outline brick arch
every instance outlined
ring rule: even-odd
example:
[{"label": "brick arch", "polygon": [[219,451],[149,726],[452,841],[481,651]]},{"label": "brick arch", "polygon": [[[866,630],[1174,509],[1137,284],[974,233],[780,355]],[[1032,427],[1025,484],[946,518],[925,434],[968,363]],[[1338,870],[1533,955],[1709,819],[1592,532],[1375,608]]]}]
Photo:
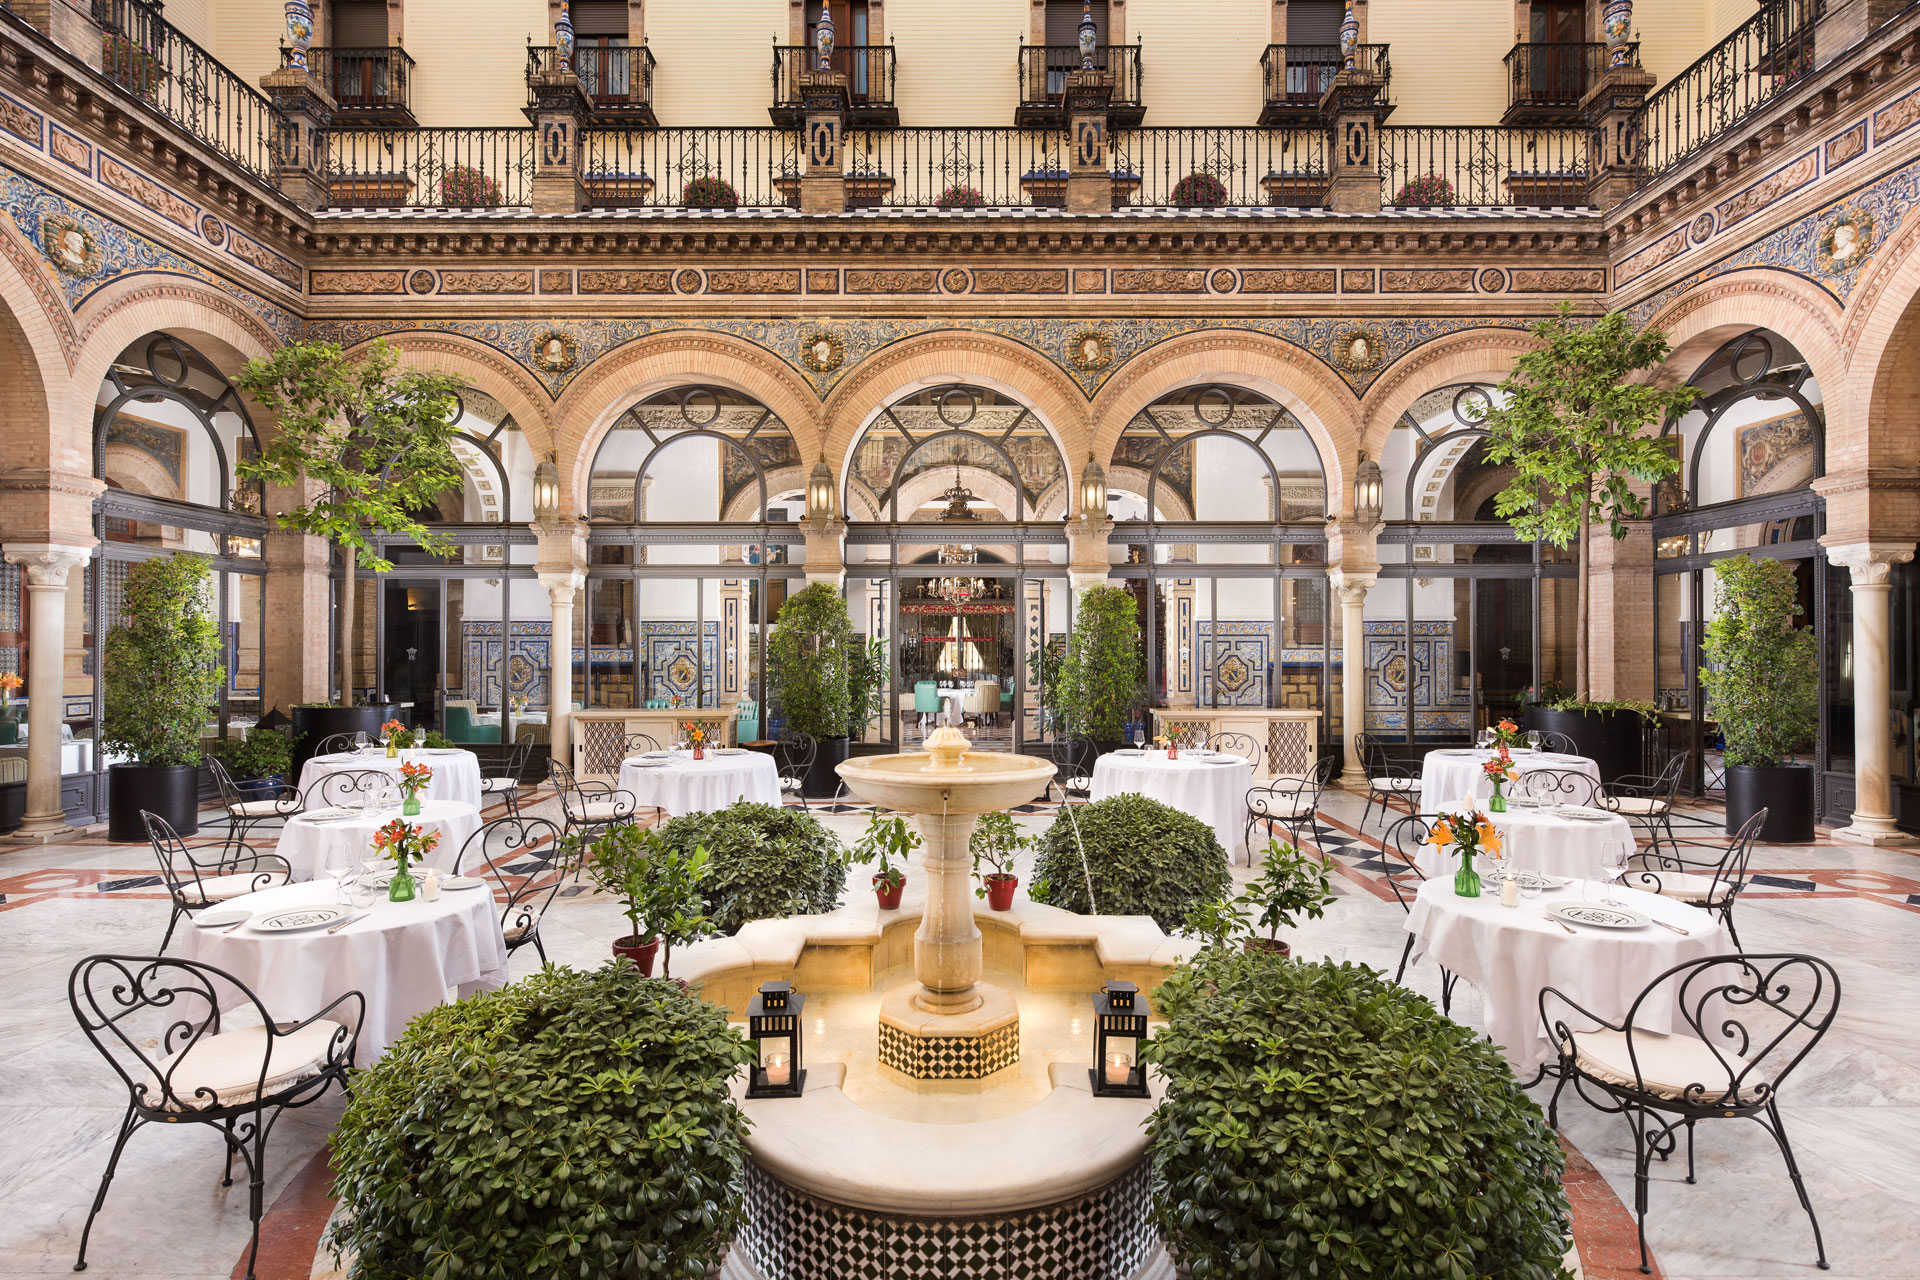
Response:
[{"label": "brick arch", "polygon": [[595,361],[563,391],[551,412],[558,466],[577,502],[585,503],[593,456],[621,414],[636,401],[671,387],[699,384],[723,386],[759,401],[773,411],[792,433],[803,457],[813,456],[820,446],[820,408],[818,398],[796,369],[765,348],[730,335],[695,330],[678,330],[639,338]]},{"label": "brick arch", "polygon": [[1851,360],[1852,394],[1847,397],[1858,404],[1859,432],[1843,446],[1834,436],[1830,420],[1828,443],[1828,472],[1859,466],[1912,468],[1920,465],[1920,437],[1912,428],[1912,407],[1920,397],[1920,256],[1920,215],[1911,215],[1875,254],[1845,313],[1843,335]]},{"label": "brick arch", "polygon": [[1427,343],[1398,360],[1371,387],[1362,402],[1366,425],[1365,446],[1376,458],[1382,453],[1392,430],[1421,397],[1439,388],[1470,383],[1497,384],[1507,376],[1519,356],[1538,345],[1526,331],[1501,328],[1470,329]]},{"label": "brick arch", "polygon": [[[5,444],[13,483],[40,484],[30,473],[47,473],[60,451],[56,444],[57,422],[73,420],[55,413],[69,375],[72,326],[44,274],[27,275],[13,252],[18,234],[9,227],[0,231],[0,247],[6,248],[7,265],[0,265],[0,422],[6,423]],[[14,538],[47,522],[19,509],[7,478],[0,478],[0,519]]]},{"label": "brick arch", "polygon": [[1360,435],[1360,404],[1350,387],[1316,356],[1280,339],[1250,331],[1209,330],[1168,339],[1135,356],[1101,389],[1094,402],[1095,453],[1107,463],[1123,430],[1141,410],[1173,392],[1196,385],[1216,383],[1254,389],[1286,407],[1302,423],[1320,454],[1330,512],[1346,503]]},{"label": "brick arch", "polygon": [[[493,397],[514,417],[536,459],[554,450],[554,433],[547,409],[548,396],[520,365],[484,344],[461,336],[425,331],[410,331],[386,336],[386,341],[398,352],[402,366],[434,370],[463,377],[471,386]],[[356,352],[370,346],[370,341],[351,348]]]}]

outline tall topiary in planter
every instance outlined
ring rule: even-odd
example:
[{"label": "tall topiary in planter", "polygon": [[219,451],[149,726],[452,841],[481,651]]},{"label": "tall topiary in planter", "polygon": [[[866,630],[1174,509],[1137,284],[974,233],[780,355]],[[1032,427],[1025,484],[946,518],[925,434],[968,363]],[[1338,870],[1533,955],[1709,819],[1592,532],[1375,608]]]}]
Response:
[{"label": "tall topiary in planter", "polygon": [[1591,538],[1596,521],[1616,541],[1628,536],[1628,521],[1646,515],[1646,498],[1635,486],[1650,486],[1678,471],[1679,461],[1646,432],[1671,415],[1686,411],[1698,394],[1693,386],[1662,387],[1640,379],[1669,353],[1665,334],[1652,330],[1636,332],[1625,315],[1615,311],[1593,321],[1577,318],[1569,302],[1530,330],[1539,345],[1519,357],[1500,389],[1503,401],[1483,417],[1490,463],[1511,466],[1514,476],[1496,498],[1496,511],[1521,537],[1577,550],[1576,665],[1573,696],[1554,709],[1564,716],[1529,716],[1532,724],[1568,733],[1599,764],[1604,782],[1639,770],[1637,717],[1652,707],[1593,700],[1590,665]]},{"label": "tall topiary in planter", "polygon": [[339,1211],[328,1242],[358,1280],[386,1280],[449,1273],[504,1276],[702,1276],[720,1264],[742,1219],[746,1118],[729,1094],[729,1079],[753,1054],[720,1007],[688,993],[676,981],[644,978],[625,960],[589,972],[550,966],[503,989],[439,1006],[416,1018],[392,1049],[355,1077],[352,1097],[331,1139],[331,1159]]},{"label": "tall topiary in planter", "polygon": [[1054,691],[1054,704],[1072,730],[1089,736],[1105,751],[1119,744],[1131,713],[1141,704],[1145,679],[1138,612],[1132,594],[1120,587],[1099,586],[1088,589],[1079,598],[1065,658],[1060,665]]},{"label": "tall topiary in planter", "polygon": [[1739,555],[1715,563],[1716,610],[1705,628],[1700,675],[1708,712],[1719,724],[1725,743],[1726,832],[1732,833],[1762,808],[1770,811],[1760,838],[1768,842],[1808,842],[1814,838],[1814,781],[1811,767],[1793,763],[1794,754],[1812,744],[1818,721],[1817,644],[1811,628],[1793,625],[1800,608],[1796,575],[1785,562]]},{"label": "tall topiary in planter", "polygon": [[1150,1212],[1175,1259],[1194,1277],[1498,1276],[1514,1280],[1563,1280],[1569,1207],[1559,1180],[1565,1159],[1538,1106],[1523,1092],[1497,1048],[1364,965],[1290,962],[1271,954],[1214,948],[1167,979],[1155,1001],[1167,1021],[1144,1050],[1165,1081],[1166,1095],[1149,1120]]},{"label": "tall topiary in planter", "polygon": [[217,623],[211,602],[210,561],[198,555],[176,554],[137,563],[126,574],[123,596],[123,620],[112,627],[105,643],[103,745],[107,752],[134,757],[135,763],[110,766],[108,790],[110,840],[136,842],[147,839],[141,809],[160,814],[182,835],[196,833],[201,732],[217,702],[224,677]]},{"label": "tall topiary in planter", "polygon": [[773,699],[782,711],[786,728],[810,734],[818,743],[813,767],[806,784],[805,795],[816,798],[832,797],[838,785],[836,766],[847,758],[849,724],[853,708],[850,694],[851,656],[856,643],[842,595],[828,583],[815,583],[790,597],[781,608],[767,646]]}]

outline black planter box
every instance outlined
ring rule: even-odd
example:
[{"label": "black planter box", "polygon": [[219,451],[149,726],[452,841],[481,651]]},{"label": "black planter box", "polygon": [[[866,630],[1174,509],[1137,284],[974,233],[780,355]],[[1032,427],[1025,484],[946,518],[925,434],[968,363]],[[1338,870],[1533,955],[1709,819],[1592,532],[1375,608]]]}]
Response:
[{"label": "black planter box", "polygon": [[845,736],[832,738],[820,738],[816,740],[816,751],[813,764],[803,787],[803,795],[809,799],[830,799],[837,794],[841,781],[836,767],[848,758],[851,740]]},{"label": "black planter box", "polygon": [[1814,772],[1809,766],[1789,765],[1770,767],[1728,766],[1725,771],[1725,831],[1731,835],[1762,809],[1769,812],[1758,839],[1767,843],[1809,843],[1815,838]]},{"label": "black planter box", "polygon": [[108,840],[123,843],[147,843],[148,835],[140,812],[147,810],[165,819],[180,836],[190,836],[198,832],[199,790],[199,768],[195,766],[157,767],[117,763],[108,769]]},{"label": "black planter box", "polygon": [[1579,755],[1595,760],[1603,785],[1611,787],[1620,777],[1644,773],[1642,742],[1645,721],[1638,713],[1630,711],[1591,712],[1555,711],[1532,705],[1525,712],[1526,728],[1562,733],[1574,741]]},{"label": "black planter box", "polygon": [[366,731],[370,739],[378,739],[381,724],[397,717],[398,708],[390,703],[349,708],[293,706],[292,714],[293,753],[288,775],[297,787],[304,763],[315,754],[318,743],[335,734]]}]

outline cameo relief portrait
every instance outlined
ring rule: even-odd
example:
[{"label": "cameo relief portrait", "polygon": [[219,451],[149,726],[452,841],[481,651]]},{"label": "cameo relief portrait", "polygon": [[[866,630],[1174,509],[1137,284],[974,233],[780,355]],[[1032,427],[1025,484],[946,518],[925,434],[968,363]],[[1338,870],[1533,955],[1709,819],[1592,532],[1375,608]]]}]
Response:
[{"label": "cameo relief portrait", "polygon": [[577,347],[574,339],[564,332],[556,330],[547,332],[534,340],[533,363],[544,372],[555,373],[563,372],[573,367],[577,359]]}]

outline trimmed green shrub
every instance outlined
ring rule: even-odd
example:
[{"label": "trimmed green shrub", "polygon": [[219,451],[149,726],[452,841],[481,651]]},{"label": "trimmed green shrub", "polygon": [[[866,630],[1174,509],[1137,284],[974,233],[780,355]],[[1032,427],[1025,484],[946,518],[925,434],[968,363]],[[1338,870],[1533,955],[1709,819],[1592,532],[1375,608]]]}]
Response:
[{"label": "trimmed green shrub", "polygon": [[[1180,811],[1137,794],[1125,793],[1064,812],[1040,838],[1029,896],[1035,901],[1086,914],[1151,916],[1164,931],[1175,932],[1195,906],[1224,897],[1232,887],[1226,854],[1210,826]],[[1087,873],[1090,869],[1096,901],[1088,902]],[[1081,843],[1085,848],[1086,865],[1081,864]]]},{"label": "trimmed green shrub", "polygon": [[817,739],[847,736],[853,711],[852,694],[854,675],[850,658],[857,642],[848,617],[845,600],[835,587],[818,582],[790,596],[781,607],[766,646],[773,699],[783,713],[788,728],[808,733]]},{"label": "trimmed green shrub", "polygon": [[256,728],[243,739],[229,739],[218,752],[234,778],[242,782],[287,774],[291,764],[292,747],[286,732]]},{"label": "trimmed green shrub", "polygon": [[704,846],[709,860],[700,888],[710,926],[729,936],[750,920],[830,912],[839,906],[846,875],[847,853],[839,840],[814,817],[800,809],[740,801],[722,810],[673,818],[657,828],[664,844],[688,856]]},{"label": "trimmed green shrub", "polygon": [[176,553],[133,564],[126,573],[122,599],[123,621],[115,623],[106,639],[103,668],[105,700],[103,739],[106,751],[129,756],[148,767],[177,767],[201,763],[201,731],[215,710],[225,675],[217,619],[213,608],[210,560],[198,554]]},{"label": "trimmed green shrub", "polygon": [[1817,645],[1811,628],[1792,625],[1800,609],[1795,571],[1785,562],[1739,555],[1715,563],[1716,612],[1707,624],[1700,677],[1709,713],[1718,721],[1725,741],[1725,763],[1736,766],[1779,767],[1812,742],[1818,723]]},{"label": "trimmed green shrub", "polygon": [[1100,586],[1081,592],[1071,636],[1053,688],[1055,706],[1074,730],[1098,740],[1120,740],[1130,716],[1145,701],[1145,662],[1137,605],[1131,592],[1122,587]]},{"label": "trimmed green shrub", "polygon": [[726,1020],[725,1010],[687,993],[676,981],[642,978],[629,962],[619,960],[591,973],[550,967],[503,989],[439,1006],[419,1016],[385,1057],[355,1076],[353,1093],[331,1141],[340,1216],[330,1238],[337,1256],[352,1252],[356,1280],[414,1277],[700,1276],[720,1261],[740,1221],[746,1118],[729,1096],[728,1079],[753,1051]]},{"label": "trimmed green shrub", "polygon": [[1149,1122],[1153,1220],[1195,1280],[1232,1276],[1389,1280],[1429,1277],[1559,1280],[1570,1212],[1559,1179],[1565,1163],[1555,1136],[1496,1048],[1364,965],[1301,962],[1234,949],[1212,951],[1168,979],[1156,999],[1166,1023],[1145,1049],[1165,1078],[1168,1092]]}]

